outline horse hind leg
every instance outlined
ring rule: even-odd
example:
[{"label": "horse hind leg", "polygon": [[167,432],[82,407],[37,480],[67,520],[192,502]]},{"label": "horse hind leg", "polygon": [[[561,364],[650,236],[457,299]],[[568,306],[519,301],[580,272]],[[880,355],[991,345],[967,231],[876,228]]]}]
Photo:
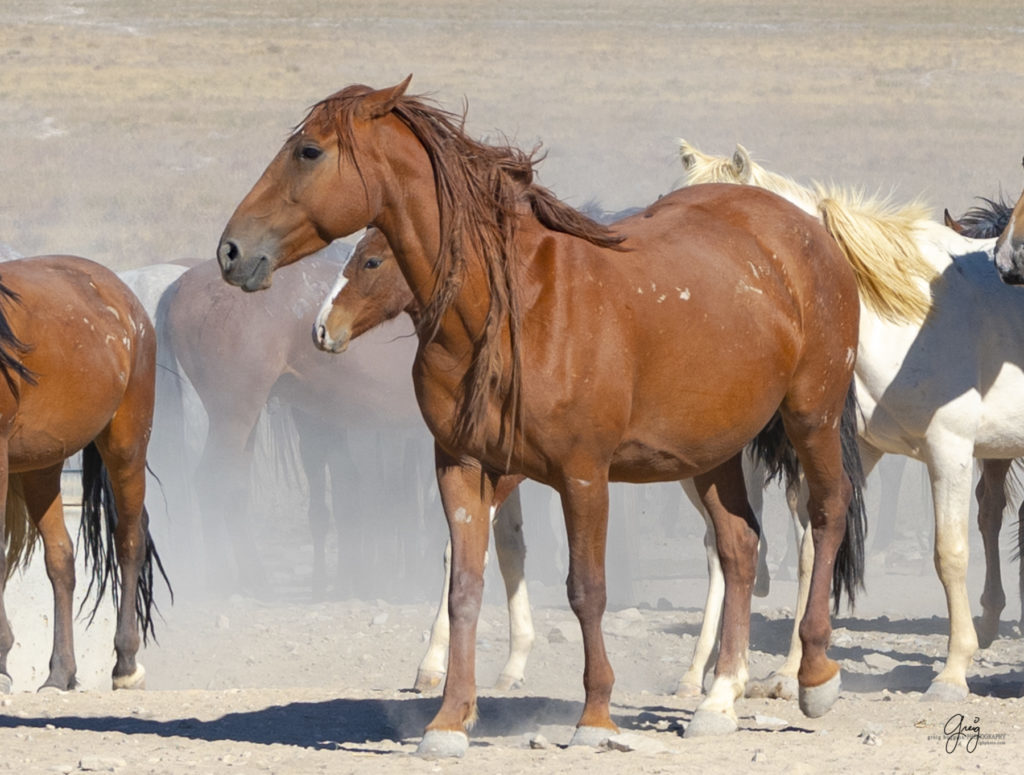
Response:
[{"label": "horse hind leg", "polygon": [[684,734],[688,737],[730,733],[739,727],[734,702],[742,696],[748,676],[747,653],[749,642],[751,597],[755,579],[759,528],[747,498],[740,455],[736,455],[724,464],[696,478],[695,483],[702,502],[714,526],[716,546],[724,580],[724,594],[720,646],[714,680],[706,697],[698,707]]},{"label": "horse hind leg", "polygon": [[73,635],[73,601],[75,582],[74,547],[65,524],[60,488],[61,463],[44,470],[20,474],[24,499],[29,516],[35,523],[43,542],[45,567],[53,590],[54,609],[53,645],[49,666],[49,674],[39,690],[70,691],[77,685]]},{"label": "horse hind leg", "polygon": [[[840,685],[839,664],[826,656],[832,629],[829,602],[833,578],[845,580],[850,596],[861,582],[863,574],[863,515],[859,493],[862,485],[858,453],[854,450],[855,418],[855,403],[851,386],[844,398],[830,408],[818,403],[816,409],[799,412],[791,410],[792,404],[783,407],[783,419],[786,433],[795,449],[807,482],[808,492],[808,512],[814,555],[805,611],[798,625],[802,651],[798,676],[800,709],[809,717],[824,715],[838,697]],[[834,573],[837,565],[848,569],[849,575]],[[844,453],[843,437],[848,437],[848,452]],[[845,559],[839,555],[841,546],[846,546]],[[852,503],[856,507],[853,514],[847,512]]]},{"label": "horse hind leg", "polygon": [[978,503],[978,524],[983,542],[986,566],[985,581],[981,601],[983,612],[976,628],[980,648],[988,648],[998,634],[1000,617],[1006,602],[1001,576],[999,538],[1005,508],[1007,503],[1006,486],[1011,460],[983,460],[981,464],[981,476],[975,491]]}]

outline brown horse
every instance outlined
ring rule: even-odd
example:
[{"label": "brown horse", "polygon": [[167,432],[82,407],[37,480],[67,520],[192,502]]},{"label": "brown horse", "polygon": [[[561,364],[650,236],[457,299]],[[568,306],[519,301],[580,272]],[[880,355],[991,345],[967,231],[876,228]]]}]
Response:
[{"label": "brown horse", "polygon": [[1024,191],[1010,213],[1009,220],[1005,228],[998,236],[995,249],[995,263],[1003,281],[1012,285],[1024,284]]},{"label": "brown horse", "polygon": [[217,255],[226,281],[251,291],[269,287],[273,271],[322,248],[329,241],[371,224],[383,231],[423,312],[413,378],[421,411],[435,439],[437,475],[452,542],[449,666],[442,704],[419,748],[425,755],[461,755],[469,744],[465,731],[475,718],[474,648],[492,503],[502,480],[531,478],[554,487],[561,496],[570,549],[568,596],[583,633],[585,706],[573,742],[596,743],[617,729],[608,714],[613,678],[600,629],[606,598],[604,567],[609,481],[647,482],[693,478],[714,524],[726,583],[721,649],[714,683],[687,730],[688,735],[736,729],[734,701],[744,690],[757,531],[742,479],[741,451],[755,437],[781,456],[787,437],[809,483],[815,554],[811,596],[801,627],[804,649],[799,678],[801,706],[808,715],[824,714],[839,694],[839,666],[825,654],[830,634],[829,600],[833,569],[851,594],[862,576],[862,508],[846,513],[860,484],[855,454],[844,454],[843,436],[855,438],[851,382],[859,316],[855,279],[842,254],[817,222],[777,196],[754,188],[703,186],[675,192],[610,229],[593,222],[533,182],[533,157],[515,148],[484,145],[466,136],[458,119],[422,99],[404,95],[408,80],[390,89],[351,86],[315,105],[234,213],[222,236]]},{"label": "brown horse", "polygon": [[13,569],[26,560],[37,537],[43,540],[46,567],[54,592],[54,640],[48,676],[42,687],[68,691],[76,685],[72,606],[75,581],[73,546],[64,521],[59,479],[65,459],[83,449],[83,508],[81,529],[97,595],[96,607],[109,583],[117,611],[113,688],[142,688],[145,672],[136,657],[141,638],[153,633],[153,566],[163,570],[148,532],[148,517],[144,505],[147,447],[153,415],[156,343],[153,327],[140,302],[114,273],[86,259],[67,256],[46,256],[6,262],[2,267],[0,342],[0,497],[5,497],[3,527],[7,550],[0,558],[0,691],[9,691],[12,683],[5,664],[14,639],[2,602],[3,586]]}]

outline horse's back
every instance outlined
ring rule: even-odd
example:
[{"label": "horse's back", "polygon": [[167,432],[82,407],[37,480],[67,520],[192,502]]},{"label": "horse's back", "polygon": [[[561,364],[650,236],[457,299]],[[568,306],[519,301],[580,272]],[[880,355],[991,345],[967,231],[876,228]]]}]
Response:
[{"label": "horse's back", "polygon": [[[5,263],[0,272],[1,281],[19,296],[16,301],[5,304],[3,311],[15,335],[27,346],[21,360],[34,376],[35,384],[21,384],[17,422],[10,443],[11,469],[18,470],[19,460],[28,459],[34,468],[43,460],[58,462],[93,439],[110,421],[131,390],[151,391],[154,377],[156,340],[151,322],[140,301],[115,273],[94,261],[73,256],[39,256]],[[149,424],[144,407],[136,409],[142,423]]]}]

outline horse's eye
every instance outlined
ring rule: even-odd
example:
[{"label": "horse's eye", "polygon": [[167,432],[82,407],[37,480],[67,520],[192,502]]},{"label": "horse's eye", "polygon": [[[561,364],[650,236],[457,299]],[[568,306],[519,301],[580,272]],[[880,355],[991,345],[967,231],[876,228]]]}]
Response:
[{"label": "horse's eye", "polygon": [[311,145],[305,145],[300,149],[299,154],[302,159],[313,161],[319,158],[323,155],[323,150],[317,146]]},{"label": "horse's eye", "polygon": [[363,268],[372,269],[378,268],[381,264],[383,260],[379,257],[370,257],[365,263]]}]

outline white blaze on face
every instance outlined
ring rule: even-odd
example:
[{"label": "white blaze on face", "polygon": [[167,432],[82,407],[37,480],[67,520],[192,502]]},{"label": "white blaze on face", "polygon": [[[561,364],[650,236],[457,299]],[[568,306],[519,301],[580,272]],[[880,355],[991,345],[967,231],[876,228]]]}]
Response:
[{"label": "white blaze on face", "polygon": [[345,277],[344,273],[349,261],[347,259],[343,264],[333,285],[326,298],[322,304],[318,312],[314,326],[318,329],[322,326],[326,328],[327,321],[335,299],[348,282],[348,278]]}]

